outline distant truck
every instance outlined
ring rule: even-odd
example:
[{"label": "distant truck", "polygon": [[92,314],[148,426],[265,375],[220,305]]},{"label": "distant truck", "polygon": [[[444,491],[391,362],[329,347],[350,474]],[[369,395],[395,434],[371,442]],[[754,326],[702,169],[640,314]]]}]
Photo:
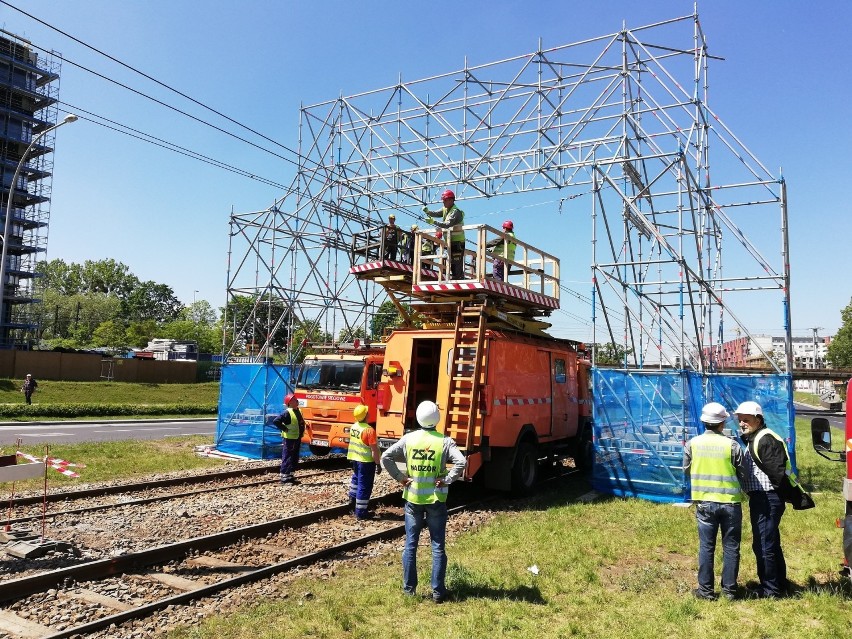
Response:
[{"label": "distant truck", "polygon": [[327,455],[333,449],[348,449],[349,429],[354,422],[353,409],[361,403],[368,407],[367,423],[376,424],[376,396],[384,359],[384,349],[379,345],[353,343],[331,347],[327,353],[308,356],[300,368],[294,391],[306,424],[302,442],[308,445],[313,455]]},{"label": "distant truck", "polygon": [[847,407],[845,421],[845,445],[838,450],[833,449],[831,427],[829,421],[823,417],[814,418],[811,423],[812,443],[816,452],[826,459],[846,463],[846,476],[843,482],[843,498],[845,502],[845,515],[842,520],[838,519],[838,526],[843,528],[843,549],[844,557],[841,573],[852,579],[852,454],[852,415],[849,410],[848,402],[852,392],[852,379],[847,385]]},{"label": "distant truck", "polygon": [[196,360],[198,355],[198,349],[197,342],[193,341],[185,341],[166,338],[156,338],[149,341],[145,349],[133,351],[133,357],[139,359],[174,360]]}]

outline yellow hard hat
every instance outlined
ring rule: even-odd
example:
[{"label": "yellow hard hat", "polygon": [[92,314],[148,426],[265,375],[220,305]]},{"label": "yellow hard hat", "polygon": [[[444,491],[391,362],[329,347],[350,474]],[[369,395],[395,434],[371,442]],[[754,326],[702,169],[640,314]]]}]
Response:
[{"label": "yellow hard hat", "polygon": [[353,412],[354,419],[357,421],[363,421],[367,417],[368,413],[368,407],[362,404],[357,406],[356,406]]}]

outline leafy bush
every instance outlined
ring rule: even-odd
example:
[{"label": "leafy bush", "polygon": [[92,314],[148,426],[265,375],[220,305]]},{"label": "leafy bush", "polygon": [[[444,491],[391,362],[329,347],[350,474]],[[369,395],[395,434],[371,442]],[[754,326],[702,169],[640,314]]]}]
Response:
[{"label": "leafy bush", "polygon": [[0,417],[41,417],[64,418],[118,416],[191,415],[208,415],[217,413],[217,404],[190,404],[186,403],[154,404],[129,404],[79,403],[72,404],[52,403],[41,403],[33,405],[19,404],[0,404]]}]

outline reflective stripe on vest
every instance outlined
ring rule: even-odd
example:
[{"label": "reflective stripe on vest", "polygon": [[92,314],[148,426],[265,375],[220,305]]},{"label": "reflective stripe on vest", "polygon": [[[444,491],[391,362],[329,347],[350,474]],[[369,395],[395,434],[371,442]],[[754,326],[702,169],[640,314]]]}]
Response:
[{"label": "reflective stripe on vest", "polygon": [[[503,249],[504,245],[508,244],[508,248],[506,256],[506,259],[510,261],[514,260],[514,258],[517,246],[516,243],[510,240],[502,242],[495,247],[493,251],[494,255],[503,256]],[[513,238],[515,237],[513,232],[506,233]]]},{"label": "reflective stripe on vest", "polygon": [[453,226],[451,232],[451,241],[456,242],[465,242],[465,231],[460,229],[464,224],[464,212],[455,205],[448,210],[444,210],[443,219],[445,222],[454,208],[456,210],[460,213],[461,218],[458,224]]},{"label": "reflective stripe on vest", "polygon": [[692,501],[707,501],[721,503],[738,503],[742,501],[741,489],[731,457],[733,441],[722,435],[708,431],[691,440],[692,461],[690,467]]},{"label": "reflective stripe on vest", "polygon": [[350,428],[347,458],[349,460],[361,462],[372,462],[373,458],[371,448],[362,442],[361,436],[364,431],[371,427],[367,424],[362,422],[356,422]]},{"label": "reflective stripe on vest", "polygon": [[444,436],[433,430],[421,430],[411,434],[410,439],[406,441],[406,472],[411,481],[403,490],[403,499],[414,504],[423,505],[446,501],[448,491],[447,486],[439,487],[434,486],[436,478],[444,476],[443,444]]},{"label": "reflective stripe on vest", "polygon": [[287,413],[289,414],[290,420],[289,424],[282,424],[284,428],[282,432],[282,436],[287,439],[299,439],[299,427],[298,418],[295,411],[292,409],[288,408]]},{"label": "reflective stripe on vest", "polygon": [[786,443],[779,435],[767,427],[765,425],[755,436],[752,441],[755,460],[760,461],[758,449],[758,444],[763,435],[768,434],[778,440],[782,444],[785,455],[785,473],[792,486],[798,486],[797,476],[793,471]]}]

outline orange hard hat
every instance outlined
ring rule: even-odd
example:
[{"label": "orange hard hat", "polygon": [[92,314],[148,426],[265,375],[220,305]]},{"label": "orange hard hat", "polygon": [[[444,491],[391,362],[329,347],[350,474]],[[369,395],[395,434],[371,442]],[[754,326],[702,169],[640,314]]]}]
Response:
[{"label": "orange hard hat", "polygon": [[448,189],[443,192],[441,196],[442,201],[443,200],[448,199],[455,199],[455,195],[453,191]]}]

